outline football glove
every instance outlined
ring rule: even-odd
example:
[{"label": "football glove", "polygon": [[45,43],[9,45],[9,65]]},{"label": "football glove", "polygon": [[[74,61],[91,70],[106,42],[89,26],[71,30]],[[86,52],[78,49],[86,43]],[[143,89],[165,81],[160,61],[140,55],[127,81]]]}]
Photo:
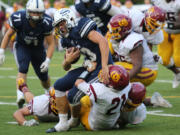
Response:
[{"label": "football glove", "polygon": [[39,125],[39,122],[34,119],[32,119],[28,121],[24,121],[23,126],[30,126],[28,127],[32,126],[36,126]]},{"label": "football glove", "polygon": [[45,58],[47,59],[42,63],[40,67],[40,71],[43,73],[48,71],[49,63],[50,63],[50,59],[49,58]]}]

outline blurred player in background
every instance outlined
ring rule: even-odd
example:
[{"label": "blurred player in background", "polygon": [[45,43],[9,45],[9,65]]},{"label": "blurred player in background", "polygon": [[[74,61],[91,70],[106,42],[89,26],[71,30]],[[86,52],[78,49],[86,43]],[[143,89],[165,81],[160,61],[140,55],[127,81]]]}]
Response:
[{"label": "blurred player in background", "polygon": [[[14,12],[9,19],[10,28],[8,30],[5,35],[1,44],[0,53],[0,65],[4,62],[5,58],[5,56],[4,52],[12,35],[15,33],[17,34],[16,41],[14,46],[14,50],[15,60],[16,60],[19,72],[18,71],[17,79],[22,78],[26,81],[27,74],[30,62],[34,68],[35,72],[41,81],[41,84],[47,92],[50,86],[50,79],[48,75],[48,69],[51,57],[52,57],[54,49],[54,42],[52,33],[53,29],[52,24],[52,20],[49,16],[44,13],[45,11],[44,5],[42,0],[29,0],[26,6],[26,10]],[[19,91],[17,86],[17,102],[19,107],[21,108],[24,102],[24,100],[23,93]],[[46,51],[43,44],[44,40],[44,37],[48,43],[49,46],[47,51],[47,55],[46,56]]]},{"label": "blurred player in background", "polygon": [[[133,82],[140,82],[144,84],[146,86],[148,86],[156,79],[157,75],[157,64],[153,58],[153,54],[150,50],[148,46],[146,41],[142,35],[133,31],[132,30],[132,23],[131,18],[122,14],[120,14],[111,18],[111,19],[108,25],[109,30],[111,34],[110,45],[111,54],[113,55],[117,55],[118,61],[120,61],[114,64],[121,65],[126,68],[129,72],[130,76],[130,81]],[[146,105],[150,105],[166,107],[171,107],[171,105],[157,93],[154,93],[153,97],[150,99],[145,99],[145,103]]]},{"label": "blurred player in background", "polygon": [[105,35],[107,31],[107,25],[111,17],[119,13],[120,13],[119,8],[111,4],[109,0],[98,0],[100,1],[92,0],[76,0],[75,4],[75,8],[76,10],[81,16],[90,18],[91,19],[96,22],[96,23],[98,27],[101,31],[103,35]]},{"label": "blurred player in background", "polygon": [[158,47],[158,53],[160,56],[161,57],[160,62],[162,64],[169,69],[174,73],[174,79],[172,85],[173,88],[177,88],[180,84],[180,43],[180,1],[178,0],[152,0],[153,4],[165,10],[166,12],[166,24],[164,28],[164,40]]},{"label": "blurred player in background", "polygon": [[21,90],[23,93],[25,97],[26,101],[28,104],[24,107],[16,111],[13,115],[14,119],[15,118],[19,125],[28,126],[34,126],[39,124],[39,122],[34,119],[28,120],[25,119],[25,116],[29,116],[31,115],[38,116],[36,117],[43,121],[58,121],[57,111],[55,103],[55,91],[54,89],[50,89],[49,93],[38,96],[34,96],[30,91],[28,87],[23,78],[19,78],[18,80],[18,84],[19,90]]}]

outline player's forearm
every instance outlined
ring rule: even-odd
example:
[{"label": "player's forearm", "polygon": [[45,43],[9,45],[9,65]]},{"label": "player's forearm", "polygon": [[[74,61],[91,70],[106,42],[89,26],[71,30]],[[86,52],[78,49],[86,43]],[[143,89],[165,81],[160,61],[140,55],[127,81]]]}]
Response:
[{"label": "player's forearm", "polygon": [[24,121],[26,121],[26,120],[23,114],[20,110],[17,110],[13,115],[14,119],[15,118],[19,125],[23,125]]},{"label": "player's forearm", "polygon": [[48,46],[47,55],[47,57],[51,59],[53,55],[54,49],[55,47],[54,42],[52,43]]},{"label": "player's forearm", "polygon": [[62,65],[64,70],[67,71],[71,68],[71,63],[70,63],[65,60],[64,60]]},{"label": "player's forearm", "polygon": [[5,49],[6,49],[7,46],[9,42],[10,38],[10,37],[11,36],[7,35],[7,33],[6,33],[1,43],[1,44],[0,48]]},{"label": "player's forearm", "polygon": [[107,40],[106,39],[102,41],[102,43],[101,41],[99,45],[101,53],[102,67],[102,68],[106,66],[107,66],[108,62],[109,54],[109,49]]},{"label": "player's forearm", "polygon": [[131,69],[129,74],[130,75],[130,79],[132,79],[134,77],[140,72],[141,68],[141,64],[139,63],[140,64],[133,65],[132,71]]}]

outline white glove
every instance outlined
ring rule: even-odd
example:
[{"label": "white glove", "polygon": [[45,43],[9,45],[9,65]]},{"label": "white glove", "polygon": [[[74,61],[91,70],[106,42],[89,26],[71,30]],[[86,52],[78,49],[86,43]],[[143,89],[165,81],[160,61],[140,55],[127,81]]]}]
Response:
[{"label": "white glove", "polygon": [[0,64],[1,66],[4,62],[5,58],[4,52],[4,49],[0,48]]},{"label": "white glove", "polygon": [[50,63],[50,59],[49,58],[45,58],[47,59],[42,63],[40,67],[40,71],[43,73],[48,71],[49,63]]},{"label": "white glove", "polygon": [[30,126],[28,127],[32,126],[36,126],[39,125],[39,122],[34,119],[32,119],[28,121],[24,121],[23,126]]}]

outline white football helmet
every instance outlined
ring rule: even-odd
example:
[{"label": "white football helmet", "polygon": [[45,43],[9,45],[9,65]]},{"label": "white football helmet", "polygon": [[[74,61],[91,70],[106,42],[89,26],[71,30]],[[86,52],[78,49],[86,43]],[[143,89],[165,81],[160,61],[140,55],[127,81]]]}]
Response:
[{"label": "white football helmet", "polygon": [[[56,11],[54,15],[54,20],[52,25],[54,26],[52,27],[55,27],[56,36],[60,36],[67,37],[69,35],[69,30],[72,28],[76,25],[75,20],[76,17],[75,14],[71,9],[67,8],[63,8],[61,9]],[[68,31],[68,33],[65,34],[67,35],[63,35],[63,32],[60,31],[58,27],[56,27],[61,21],[65,21],[66,23],[66,27]]]},{"label": "white football helmet", "polygon": [[[45,10],[44,4],[42,0],[28,0],[27,4],[26,5],[27,17],[28,19],[32,19],[34,21],[38,21],[42,19],[43,19],[43,17]],[[40,16],[30,16],[29,13],[31,12],[35,12],[40,13]]]}]

